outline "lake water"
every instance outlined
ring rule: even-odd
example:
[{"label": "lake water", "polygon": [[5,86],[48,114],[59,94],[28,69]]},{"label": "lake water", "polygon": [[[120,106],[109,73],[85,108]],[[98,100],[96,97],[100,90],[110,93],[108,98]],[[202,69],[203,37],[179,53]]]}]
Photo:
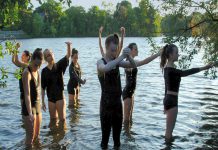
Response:
[{"label": "lake water", "polygon": [[[159,59],[156,60],[147,65],[140,67],[137,80],[137,88],[135,94],[135,103],[133,115],[133,123],[130,134],[126,134],[122,131],[121,136],[122,150],[132,149],[135,150],[141,149],[146,150],[169,149],[175,150],[180,149],[218,149],[218,84],[217,80],[211,80],[203,76],[203,72],[182,79],[179,97],[179,111],[176,125],[174,131],[175,140],[171,146],[167,146],[164,141],[165,123],[165,116],[163,113],[163,107],[162,103],[164,92],[164,84],[163,75],[159,67]],[[57,129],[53,129],[49,128],[49,122],[50,120],[48,112],[42,112],[43,118],[41,129],[40,138],[41,145],[37,149],[73,149],[77,150],[84,149],[100,149],[101,133],[99,112],[99,108],[101,91],[99,82],[97,76],[96,65],[96,61],[101,58],[98,43],[98,38],[56,38],[52,39],[28,39],[18,40],[22,42],[22,50],[26,49],[32,51],[37,47],[53,49],[57,61],[66,54],[66,46],[64,42],[70,40],[75,48],[79,50],[79,62],[83,71],[83,78],[87,78],[87,83],[81,88],[80,99],[80,106],[76,109],[71,109],[67,108],[67,128],[64,132]],[[0,149],[24,149],[25,132],[23,126],[20,112],[21,108],[20,106],[18,82],[12,75],[9,75],[8,83],[8,87],[0,90]],[[131,42],[137,43],[139,48],[139,57],[135,59],[142,59],[150,55],[150,48],[144,38],[125,38],[124,46]],[[9,71],[13,72],[16,68],[11,62],[11,57],[7,56],[4,60],[0,62],[0,66],[7,66]],[[200,56],[194,60],[192,66],[197,67],[203,65]],[[125,83],[124,70],[120,68],[123,88]],[[69,78],[68,68],[63,78],[66,85]],[[113,141],[110,137],[109,149],[113,149]],[[65,94],[68,105],[67,89],[65,85]],[[159,42],[161,38],[157,38],[156,41]]]}]

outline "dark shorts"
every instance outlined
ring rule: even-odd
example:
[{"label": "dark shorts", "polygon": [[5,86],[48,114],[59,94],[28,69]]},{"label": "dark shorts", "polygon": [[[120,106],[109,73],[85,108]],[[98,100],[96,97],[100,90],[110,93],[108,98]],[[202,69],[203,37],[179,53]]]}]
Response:
[{"label": "dark shorts", "polygon": [[75,90],[78,86],[78,84],[68,84],[67,86],[68,94],[69,94],[75,95],[75,93],[76,95]]},{"label": "dark shorts", "polygon": [[[32,107],[32,113],[33,115],[37,115],[41,114],[41,105],[39,101],[35,103]],[[26,116],[30,116],[29,115],[25,102],[23,102],[22,107],[22,115]]]},{"label": "dark shorts", "polygon": [[52,94],[52,96],[48,98],[48,101],[54,103],[55,103],[60,100],[63,100],[64,99],[64,95],[63,90],[59,91],[54,91],[56,92]]},{"label": "dark shorts", "polygon": [[166,110],[168,110],[174,107],[178,107],[178,96],[167,94],[164,99],[163,102],[165,111]]},{"label": "dark shorts", "polygon": [[132,88],[128,87],[130,88],[126,87],[123,89],[122,96],[123,100],[125,100],[127,98],[132,98],[134,94],[135,90],[135,88]]}]

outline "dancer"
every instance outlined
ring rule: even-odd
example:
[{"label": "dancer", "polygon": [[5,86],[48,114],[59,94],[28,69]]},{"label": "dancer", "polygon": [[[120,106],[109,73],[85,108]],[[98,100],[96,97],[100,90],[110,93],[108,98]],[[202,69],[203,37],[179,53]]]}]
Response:
[{"label": "dancer", "polygon": [[41,121],[42,119],[41,111],[40,96],[40,80],[39,73],[38,71],[41,65],[43,60],[43,56],[42,49],[37,49],[33,52],[33,56],[32,56],[30,65],[24,70],[22,77],[23,89],[24,93],[21,93],[21,98],[24,100],[22,104],[22,112],[26,134],[26,144],[27,148],[32,147],[33,141],[35,141],[39,137]]},{"label": "dancer", "polygon": [[179,54],[177,46],[173,44],[166,44],[168,45],[164,46],[163,51],[161,55],[161,61],[160,66],[163,70],[164,71],[165,89],[165,96],[163,101],[164,105],[164,110],[166,114],[166,129],[165,136],[166,142],[171,142],[172,140],[172,135],[175,125],[177,117],[178,111],[178,96],[181,78],[189,75],[197,73],[201,71],[206,70],[214,66],[211,64],[209,64],[203,67],[198,68],[194,68],[187,70],[180,70],[175,68],[174,62],[178,60]]}]

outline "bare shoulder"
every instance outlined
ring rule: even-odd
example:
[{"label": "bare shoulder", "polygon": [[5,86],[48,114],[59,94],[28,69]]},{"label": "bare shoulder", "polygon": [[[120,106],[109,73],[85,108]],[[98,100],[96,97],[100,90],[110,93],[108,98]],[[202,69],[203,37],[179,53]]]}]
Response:
[{"label": "bare shoulder", "polygon": [[24,79],[25,78],[30,78],[30,73],[28,69],[29,68],[25,68],[22,74],[22,78]]}]

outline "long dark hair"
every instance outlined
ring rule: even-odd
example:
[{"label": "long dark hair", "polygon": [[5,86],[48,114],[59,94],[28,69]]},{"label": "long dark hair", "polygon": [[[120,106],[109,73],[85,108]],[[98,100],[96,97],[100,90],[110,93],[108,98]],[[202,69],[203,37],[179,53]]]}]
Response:
[{"label": "long dark hair", "polygon": [[42,49],[40,48],[36,48],[35,51],[34,51],[31,59],[34,60],[36,59],[43,60],[43,56]]},{"label": "long dark hair", "polygon": [[73,54],[78,54],[78,49],[77,51],[74,47],[72,50],[71,56],[75,55]]},{"label": "long dark hair", "polygon": [[28,58],[28,61],[30,61],[32,54],[27,50],[25,50],[23,51]]},{"label": "long dark hair", "polygon": [[131,43],[128,45],[128,49],[129,47],[132,51],[134,45],[135,47],[136,45],[136,43]]},{"label": "long dark hair", "polygon": [[166,44],[163,48],[162,55],[161,53],[161,58],[160,67],[163,68],[164,68],[167,62],[167,60],[169,57],[169,55],[173,53],[174,48],[177,48],[177,46],[173,44]]}]

